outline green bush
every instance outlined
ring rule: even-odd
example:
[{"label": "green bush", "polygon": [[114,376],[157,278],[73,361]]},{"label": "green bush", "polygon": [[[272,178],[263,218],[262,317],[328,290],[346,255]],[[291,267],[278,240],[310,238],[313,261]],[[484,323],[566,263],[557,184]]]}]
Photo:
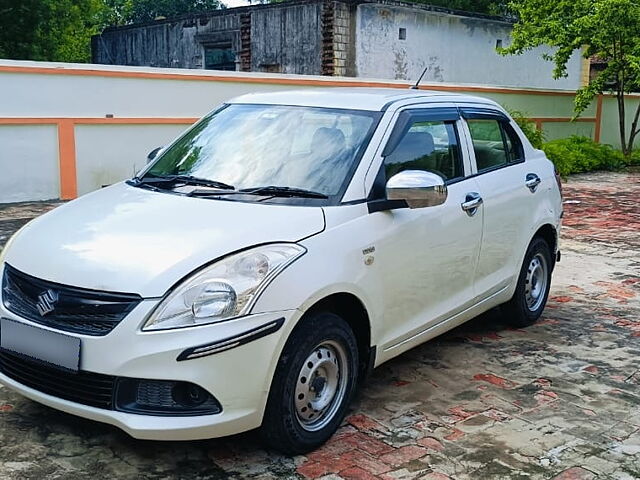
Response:
[{"label": "green bush", "polygon": [[[610,145],[598,144],[588,137],[578,136],[572,136],[568,138],[555,140],[545,143],[542,147],[547,156],[555,165],[559,172],[563,177],[571,174],[599,170],[613,170],[621,168],[628,164],[623,155],[620,151],[616,150]],[[639,153],[636,157],[640,157]]]},{"label": "green bush", "polygon": [[600,144],[587,137],[581,136],[573,136],[563,139],[555,140],[545,143],[545,136],[543,131],[537,129],[536,123],[525,113],[521,111],[507,108],[509,113],[535,148],[544,150],[548,158],[553,161],[560,174],[564,177],[571,174],[600,170],[614,170],[629,166],[640,166],[640,150],[634,150],[630,156],[625,158],[621,151],[615,149],[610,145]]},{"label": "green bush", "polygon": [[541,149],[543,145],[545,138],[544,134],[542,130],[538,130],[535,121],[529,118],[526,113],[517,110],[507,109],[509,113],[528,139],[534,148]]}]

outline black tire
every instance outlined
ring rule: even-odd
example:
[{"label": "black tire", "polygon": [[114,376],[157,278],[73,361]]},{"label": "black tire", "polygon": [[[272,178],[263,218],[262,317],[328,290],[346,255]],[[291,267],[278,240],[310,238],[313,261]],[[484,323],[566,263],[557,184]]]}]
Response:
[{"label": "black tire", "polygon": [[[357,384],[358,368],[358,350],[356,338],[349,325],[338,315],[328,312],[315,312],[306,317],[294,330],[287,342],[278,363],[271,387],[261,429],[261,436],[267,445],[288,455],[302,454],[315,449],[327,441],[340,425],[346,413]],[[309,369],[309,376],[314,378],[319,391],[323,392],[333,384],[328,378],[339,378],[333,399],[328,407],[320,411],[311,409],[301,414],[301,402],[307,402],[306,394],[316,402],[321,395],[312,391],[314,380],[303,378],[304,369]],[[339,373],[327,374],[327,370],[334,368],[329,360],[336,365],[340,365],[336,371],[343,373],[346,367],[346,375]],[[302,418],[302,415],[314,416],[312,412],[319,412],[320,418]],[[309,366],[314,358],[320,358],[312,371]],[[331,348],[336,349],[331,359]],[[309,388],[309,392],[303,393],[305,388]],[[319,377],[313,376],[320,371]]]},{"label": "black tire", "polygon": [[[520,272],[515,292],[511,300],[503,305],[503,316],[507,323],[515,327],[526,327],[535,323],[541,315],[545,307],[548,298],[551,281],[551,274],[554,266],[550,247],[542,237],[535,237],[529,245]],[[535,280],[531,283],[531,267],[534,259],[544,263],[544,275],[546,282],[539,290],[539,295],[535,297],[535,303],[531,292],[531,284],[535,285]]]}]

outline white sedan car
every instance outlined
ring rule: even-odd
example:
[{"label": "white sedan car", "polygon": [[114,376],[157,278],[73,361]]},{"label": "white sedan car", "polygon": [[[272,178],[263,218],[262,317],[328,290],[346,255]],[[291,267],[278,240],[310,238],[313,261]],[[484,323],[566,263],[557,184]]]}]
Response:
[{"label": "white sedan car", "polygon": [[12,238],[0,256],[2,282],[0,309],[0,382],[34,400],[69,413],[118,426],[136,438],[163,440],[205,439],[260,428],[268,444],[290,454],[309,451],[325,442],[342,422],[357,384],[376,366],[500,304],[508,322],[519,327],[531,324],[541,315],[547,299],[553,268],[559,258],[558,237],[562,213],[560,184],[553,165],[541,151],[534,149],[508,114],[494,102],[482,98],[416,90],[344,88],[244,95],[218,107],[159,153],[137,177],[84,196],[30,222]]}]

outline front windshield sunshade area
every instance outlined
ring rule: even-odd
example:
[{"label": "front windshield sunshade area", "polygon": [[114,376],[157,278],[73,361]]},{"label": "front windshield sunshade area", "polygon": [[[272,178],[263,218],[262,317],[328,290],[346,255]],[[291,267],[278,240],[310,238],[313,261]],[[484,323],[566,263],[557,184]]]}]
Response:
[{"label": "front windshield sunshade area", "polygon": [[271,186],[296,188],[318,192],[331,197],[339,194],[352,174],[356,163],[377,122],[380,113],[373,112],[294,106],[230,104],[206,116],[162,153],[145,175],[161,176],[184,175],[225,183],[238,190]]}]

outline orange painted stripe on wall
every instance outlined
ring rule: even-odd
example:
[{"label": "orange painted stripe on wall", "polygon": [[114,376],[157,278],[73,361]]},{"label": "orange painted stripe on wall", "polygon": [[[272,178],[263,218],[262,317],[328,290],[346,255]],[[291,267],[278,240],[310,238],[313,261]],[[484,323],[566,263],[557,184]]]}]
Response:
[{"label": "orange painted stripe on wall", "polygon": [[[182,124],[193,124],[200,118],[192,117],[116,117],[112,118],[94,117],[0,117],[0,125],[43,124],[58,124],[64,122],[70,122],[76,125],[88,124],[115,125],[133,125],[137,124],[142,125],[169,124],[177,125]],[[556,122],[564,123],[577,122],[597,122],[599,117],[581,117],[574,119],[571,117],[528,117],[535,122],[551,123]]]},{"label": "orange painted stripe on wall", "polygon": [[101,124],[105,125],[114,124],[122,125],[120,124],[129,125],[137,124],[142,125],[171,124],[175,125],[178,124],[193,124],[200,118],[176,118],[166,117],[168,118],[150,117],[146,118],[140,117],[125,117],[103,118],[99,117],[97,118],[77,118],[73,119],[75,124]]},{"label": "orange painted stripe on wall", "polygon": [[531,117],[531,121],[532,120],[536,122],[547,123],[560,123],[583,122],[597,122],[597,117],[579,117],[575,119],[571,117]]},{"label": "orange painted stripe on wall", "polygon": [[117,117],[113,118],[97,117],[1,117],[0,124],[10,125],[35,124],[41,125],[46,124],[59,124],[63,122],[70,122],[74,124],[124,124],[128,125],[133,124],[153,125],[158,124],[191,124],[196,122],[199,118],[191,117]]}]

